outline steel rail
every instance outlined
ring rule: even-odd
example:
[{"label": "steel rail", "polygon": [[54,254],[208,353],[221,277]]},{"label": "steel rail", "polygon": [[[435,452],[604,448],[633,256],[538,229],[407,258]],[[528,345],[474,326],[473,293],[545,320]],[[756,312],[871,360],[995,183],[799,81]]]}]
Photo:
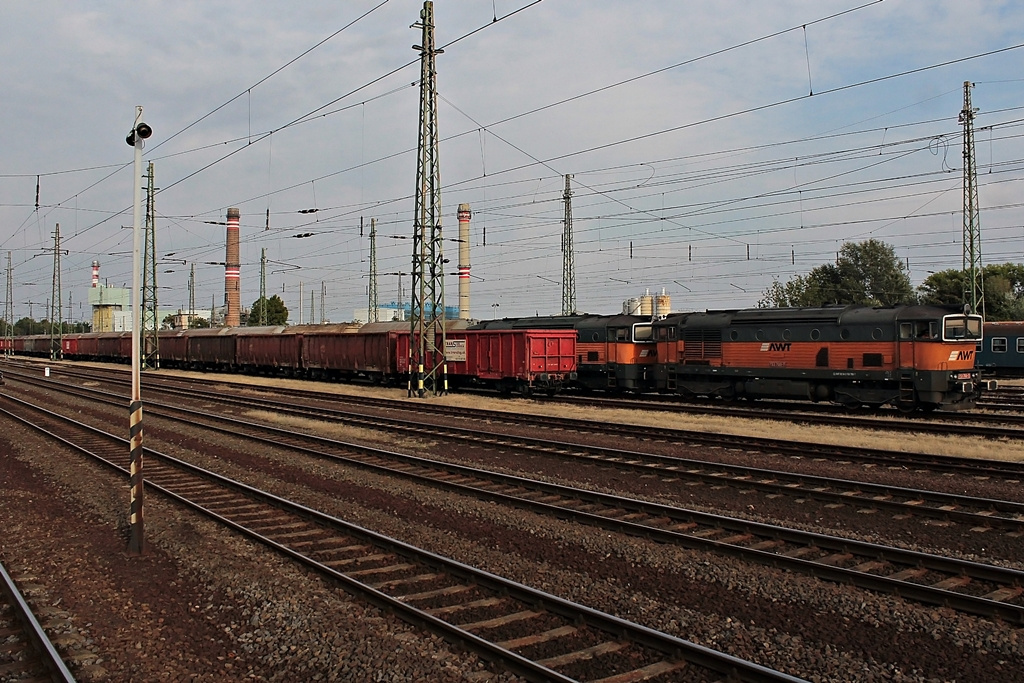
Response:
[{"label": "steel rail", "polygon": [[[74,683],[75,679],[67,667],[58,651],[35,616],[31,607],[21,594],[15,582],[1,563],[0,565],[0,588],[9,602],[14,618],[21,623],[23,631],[30,642],[39,661],[46,670],[48,678],[55,683]],[[16,673],[12,671],[4,671],[8,675]]]},{"label": "steel rail", "polygon": [[[202,427],[237,436],[239,426],[252,431],[244,437],[279,447],[283,445],[315,457],[329,457],[380,471],[508,503],[512,503],[561,518],[568,517],[605,528],[691,548],[699,548],[881,592],[892,593],[927,604],[947,606],[968,613],[1001,618],[1016,624],[1024,624],[1024,606],[1006,602],[1021,596],[1024,572],[992,565],[939,556],[679,508],[562,486],[320,437],[223,416],[206,414],[177,406],[158,405],[160,409],[185,413],[183,420],[195,425],[195,418],[202,417],[221,423]],[[280,442],[266,435],[271,434],[313,443],[319,448],[332,447],[410,464],[419,467],[441,469],[461,477],[484,478],[490,482],[609,508],[604,514],[553,501],[539,501],[458,481],[446,481],[343,456],[328,456],[307,446]],[[966,587],[977,590],[972,580],[996,585],[983,596],[955,592],[948,587]],[[929,571],[941,573],[944,577],[930,586],[912,582]],[[634,512],[662,522],[653,525],[623,518]],[[681,532],[671,528],[690,524],[702,526]],[[730,534],[730,542],[712,539],[710,535]],[[822,555],[816,559],[804,559],[807,553]],[[889,568],[895,570],[886,575],[874,573]],[[837,566],[843,561],[854,567]],[[788,549],[783,543],[799,546]]]},{"label": "steel rail", "polygon": [[[291,501],[147,448],[146,454],[160,462],[235,491],[340,533],[361,538],[387,551],[439,568],[455,577],[512,597],[519,601],[561,616],[571,623],[581,623],[606,633],[615,638],[626,638],[640,645],[660,652],[669,659],[679,658],[714,671],[732,680],[795,683],[803,680],[581,605],[416,547]],[[417,609],[404,601],[317,561],[308,555],[225,516],[151,479],[148,474],[147,485],[239,532],[339,581],[347,589],[377,606],[393,611],[412,624],[431,629],[530,680],[569,682],[574,680],[545,665],[527,658],[425,611]],[[13,397],[5,396],[1,400],[11,401],[97,437],[107,439],[123,451],[127,440]],[[80,452],[87,454],[126,476],[129,471],[112,461],[87,451],[69,440],[3,408],[9,416]]]}]

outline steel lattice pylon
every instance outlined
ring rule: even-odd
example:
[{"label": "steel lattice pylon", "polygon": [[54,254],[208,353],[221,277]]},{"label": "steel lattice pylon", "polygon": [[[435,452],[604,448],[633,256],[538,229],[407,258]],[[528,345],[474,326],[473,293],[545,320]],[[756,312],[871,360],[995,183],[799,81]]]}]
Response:
[{"label": "steel lattice pylon", "polygon": [[368,293],[368,322],[374,323],[379,321],[378,295],[378,278],[376,254],[376,231],[375,218],[371,218],[370,225],[369,280]]},{"label": "steel lattice pylon", "polygon": [[964,284],[964,304],[971,306],[971,313],[985,315],[983,271],[981,248],[980,210],[978,194],[973,127],[974,116],[977,110],[972,108],[970,94],[973,83],[964,81],[964,106],[958,119],[963,126],[963,257]]},{"label": "steel lattice pylon", "polygon": [[564,204],[564,230],[562,240],[563,264],[562,291],[562,315],[567,316],[576,314],[576,293],[572,217],[570,175],[566,174],[565,179],[565,187],[563,196]]},{"label": "steel lattice pylon", "polygon": [[147,192],[144,245],[142,295],[142,341],[141,369],[159,369],[159,330],[156,269],[154,183],[154,164],[149,161],[147,176]]},{"label": "steel lattice pylon", "polygon": [[55,228],[54,235],[54,245],[53,276],[49,315],[50,343],[50,359],[55,360],[61,359],[63,351],[63,327],[61,271],[61,247],[60,228],[58,223]]},{"label": "steel lattice pylon", "polygon": [[420,21],[412,26],[422,29],[422,44],[414,47],[421,53],[421,65],[417,176],[416,180],[411,295],[408,393],[423,396],[428,389],[439,395],[447,391],[446,365],[444,355],[445,341],[444,264],[442,242],[439,148],[435,57],[442,52],[435,49],[434,36],[433,2],[426,1],[420,14]]},{"label": "steel lattice pylon", "polygon": [[5,355],[13,355],[13,349],[14,324],[13,317],[13,283],[12,254],[8,250],[7,259],[7,269],[6,296],[4,320],[6,324],[5,335]]}]

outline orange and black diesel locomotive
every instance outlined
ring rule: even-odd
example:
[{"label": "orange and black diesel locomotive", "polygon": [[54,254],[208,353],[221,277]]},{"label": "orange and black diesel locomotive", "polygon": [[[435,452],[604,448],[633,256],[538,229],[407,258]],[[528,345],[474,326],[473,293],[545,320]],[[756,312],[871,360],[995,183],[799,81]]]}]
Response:
[{"label": "orange and black diesel locomotive", "polygon": [[951,306],[905,306],[883,307],[849,306],[815,308],[751,309],[677,313],[655,320],[631,315],[539,317],[485,321],[478,325],[487,328],[574,328],[577,333],[577,385],[583,388],[622,391],[648,391],[730,399],[784,398],[837,403],[853,407],[891,405],[903,410],[973,407],[981,389],[975,365],[976,346],[982,339],[982,318]]},{"label": "orange and black diesel locomotive", "polygon": [[961,307],[913,306],[878,307],[848,306],[794,309],[752,309],[671,315],[652,324],[657,347],[654,383],[659,390],[688,395],[713,396],[725,398],[786,398],[833,402],[853,407],[891,405],[902,410],[973,407],[981,389],[975,364],[976,345],[982,338],[982,317],[966,314]]}]

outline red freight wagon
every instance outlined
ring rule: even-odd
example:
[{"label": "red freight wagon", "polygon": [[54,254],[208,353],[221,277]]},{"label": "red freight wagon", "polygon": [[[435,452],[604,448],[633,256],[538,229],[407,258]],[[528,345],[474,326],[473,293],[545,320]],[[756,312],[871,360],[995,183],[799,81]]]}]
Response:
[{"label": "red freight wagon", "polygon": [[188,360],[188,339],[183,330],[165,330],[158,332],[160,363],[162,367],[186,367]]},{"label": "red freight wagon", "polygon": [[76,359],[95,360],[98,355],[98,337],[94,334],[80,334],[78,338],[76,354]]},{"label": "red freight wagon", "polygon": [[127,363],[131,361],[132,334],[129,330],[122,332],[108,332],[99,334],[97,342],[97,356],[99,360],[110,362],[122,362]]},{"label": "red freight wagon", "polygon": [[396,351],[397,339],[403,334],[396,330],[379,332],[357,333],[346,331],[327,331],[302,334],[302,357],[305,368],[312,375],[330,376],[347,378],[364,377],[375,382],[388,383],[396,378],[404,380],[404,374],[398,378]]},{"label": "red freight wagon", "polygon": [[[566,382],[576,378],[576,330],[506,329],[502,330],[452,330],[447,332],[445,343],[449,388],[464,386],[488,386],[507,393],[516,392],[526,395],[537,389],[555,393]],[[398,351],[400,355],[399,368],[404,372],[407,367],[409,335],[405,333],[400,340]]]},{"label": "red freight wagon", "polygon": [[79,357],[79,343],[80,335],[73,333],[63,335],[61,344],[63,357],[68,358],[75,358]]},{"label": "red freight wagon", "polygon": [[236,349],[236,362],[239,368],[247,372],[265,372],[286,371],[292,373],[301,370],[301,335],[287,332],[284,326],[264,326],[266,327],[240,328],[236,331],[237,338]]},{"label": "red freight wagon", "polygon": [[224,328],[191,329],[183,334],[187,335],[188,361],[189,367],[196,369],[220,369],[224,370],[233,369],[236,364],[236,328]]}]

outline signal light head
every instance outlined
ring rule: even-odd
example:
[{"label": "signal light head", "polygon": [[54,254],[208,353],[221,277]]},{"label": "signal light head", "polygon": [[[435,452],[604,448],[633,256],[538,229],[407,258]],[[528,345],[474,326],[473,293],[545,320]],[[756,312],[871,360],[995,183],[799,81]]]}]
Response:
[{"label": "signal light head", "polygon": [[130,146],[134,147],[137,140],[144,140],[151,137],[153,131],[149,125],[143,122],[139,122],[129,133],[126,137],[126,143]]}]

